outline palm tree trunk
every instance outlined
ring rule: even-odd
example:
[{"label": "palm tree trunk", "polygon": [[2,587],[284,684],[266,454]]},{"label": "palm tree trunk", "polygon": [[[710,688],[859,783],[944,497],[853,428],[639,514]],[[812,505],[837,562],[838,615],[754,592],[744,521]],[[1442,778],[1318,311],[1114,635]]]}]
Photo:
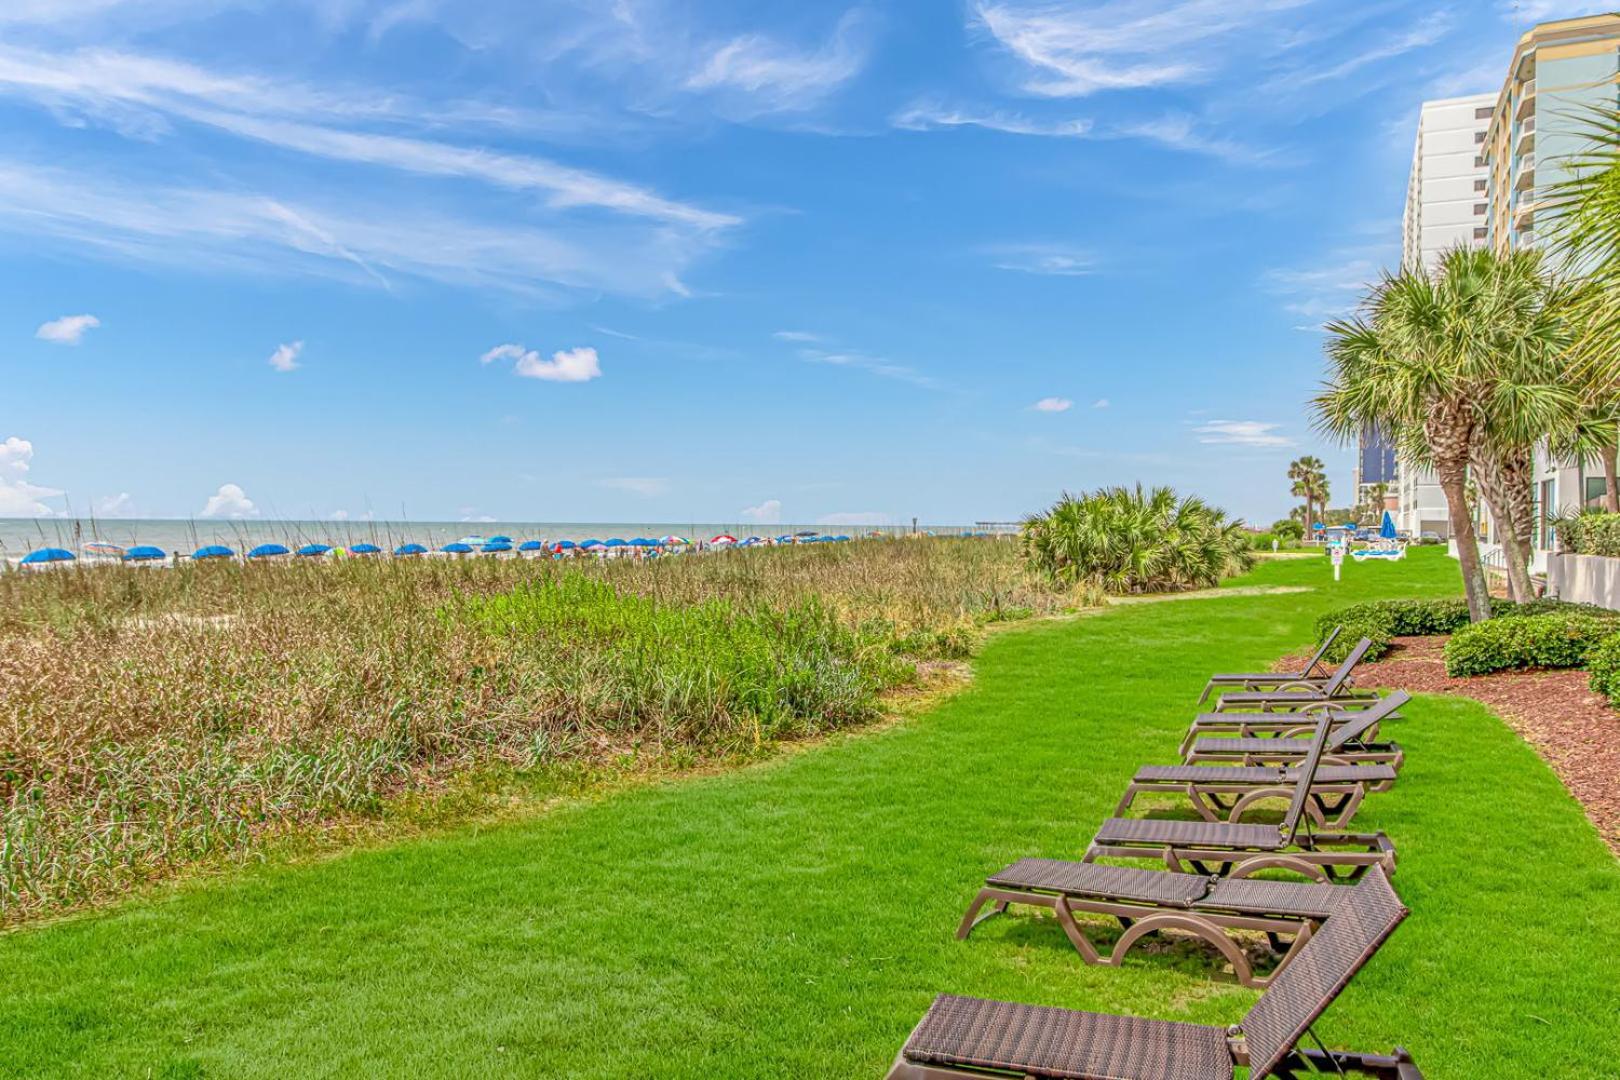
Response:
[{"label": "palm tree trunk", "polygon": [[1620,482],[1616,478],[1617,458],[1620,458],[1620,448],[1612,444],[1605,444],[1600,454],[1606,478],[1604,502],[1605,510],[1612,513],[1620,512]]},{"label": "palm tree trunk", "polygon": [[1465,466],[1459,463],[1439,469],[1441,487],[1446,497],[1452,533],[1457,544],[1459,563],[1462,574],[1466,600],[1471,622],[1480,622],[1490,618],[1490,600],[1483,566],[1480,559],[1476,532],[1468,509],[1466,494]]},{"label": "palm tree trunk", "polygon": [[1509,520],[1510,532],[1516,548],[1512,553],[1513,563],[1519,569],[1521,600],[1534,600],[1534,585],[1529,572],[1530,561],[1533,555],[1534,503],[1532,489],[1534,469],[1533,449],[1527,446],[1516,446],[1502,457],[1501,474],[1504,491],[1503,498]]},{"label": "palm tree trunk", "polygon": [[[1529,477],[1531,461],[1529,448],[1515,447],[1501,451],[1477,441],[1470,452],[1470,466],[1495,525],[1498,542],[1503,554],[1509,598],[1519,603],[1534,598],[1534,586],[1528,570],[1531,558],[1529,508]],[[1518,487],[1523,487],[1524,498],[1518,498]]]}]

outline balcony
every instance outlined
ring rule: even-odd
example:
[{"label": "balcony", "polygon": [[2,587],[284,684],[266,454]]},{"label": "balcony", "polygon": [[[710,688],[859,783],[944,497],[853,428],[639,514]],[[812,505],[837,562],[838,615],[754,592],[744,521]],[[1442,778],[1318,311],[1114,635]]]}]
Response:
[{"label": "balcony", "polygon": [[1535,156],[1526,154],[1517,159],[1515,165],[1514,188],[1521,191],[1533,188],[1535,184]]},{"label": "balcony", "polygon": [[1536,86],[1536,81],[1532,79],[1524,82],[1521,87],[1520,95],[1515,107],[1515,118],[1522,119],[1534,113]]},{"label": "balcony", "polygon": [[1534,147],[1535,125],[1535,117],[1531,116],[1520,125],[1518,138],[1514,151],[1516,155],[1521,156],[1532,151]]}]

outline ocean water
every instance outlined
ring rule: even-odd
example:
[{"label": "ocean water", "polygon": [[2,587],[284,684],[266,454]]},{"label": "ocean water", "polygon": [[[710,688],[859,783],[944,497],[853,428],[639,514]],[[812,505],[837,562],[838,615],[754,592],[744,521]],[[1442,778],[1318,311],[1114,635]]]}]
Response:
[{"label": "ocean water", "polygon": [[[725,533],[740,539],[750,535],[774,536],[803,531],[861,537],[873,532],[894,536],[912,531],[912,526],[824,526],[784,523],[651,522],[583,523],[502,521],[452,522],[266,520],[0,519],[0,558],[14,559],[43,546],[62,547],[77,552],[85,542],[98,539],[126,546],[149,544],[170,552],[189,553],[206,544],[224,544],[240,553],[261,543],[281,543],[293,549],[311,543],[346,546],[369,541],[390,550],[401,543],[416,542],[433,549],[465,537],[504,535],[516,540],[570,540],[678,536],[700,542]],[[918,526],[939,535],[956,535],[973,530],[972,526]]]}]

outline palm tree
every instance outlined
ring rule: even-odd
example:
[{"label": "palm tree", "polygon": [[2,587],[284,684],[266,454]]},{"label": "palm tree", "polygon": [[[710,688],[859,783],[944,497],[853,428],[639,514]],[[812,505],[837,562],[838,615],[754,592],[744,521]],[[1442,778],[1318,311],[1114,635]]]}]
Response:
[{"label": "palm tree", "polygon": [[1304,521],[1307,537],[1311,535],[1314,508],[1319,505],[1325,514],[1330,493],[1330,489],[1323,462],[1318,457],[1307,455],[1290,462],[1288,477],[1292,482],[1291,494],[1304,500]]},{"label": "palm tree", "polygon": [[1489,595],[1468,498],[1470,462],[1494,464],[1492,512],[1504,526],[1503,534],[1513,588],[1528,587],[1528,537],[1515,515],[1513,499],[1520,487],[1528,503],[1529,475],[1520,471],[1522,452],[1540,434],[1553,430],[1575,397],[1557,378],[1556,364],[1569,326],[1556,305],[1548,303],[1548,288],[1535,251],[1498,253],[1459,247],[1443,254],[1436,277],[1417,270],[1386,276],[1370,291],[1361,313],[1329,324],[1330,382],[1314,402],[1320,427],[1347,442],[1366,423],[1379,423],[1396,435],[1408,457],[1433,467],[1446,497],[1472,621],[1489,618]]}]

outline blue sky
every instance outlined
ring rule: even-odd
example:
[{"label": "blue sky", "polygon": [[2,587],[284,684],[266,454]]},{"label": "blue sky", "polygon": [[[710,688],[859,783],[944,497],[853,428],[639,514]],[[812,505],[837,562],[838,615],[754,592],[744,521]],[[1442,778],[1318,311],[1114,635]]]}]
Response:
[{"label": "blue sky", "polygon": [[94,511],[111,516],[409,517],[562,520],[963,521],[1016,518],[1068,490],[1120,482],[1172,483],[1264,523],[1287,512],[1286,461],[1307,449],[1326,457],[1338,492],[1348,492],[1350,455],[1313,437],[1303,405],[1321,375],[1319,326],[1399,251],[1399,220],[1419,102],[1498,87],[1516,36],[1532,22],[1603,7],[1541,0],[1436,4],[1318,0],[935,0],[868,4],[640,0],[6,0],[0,27],[0,516]]}]

